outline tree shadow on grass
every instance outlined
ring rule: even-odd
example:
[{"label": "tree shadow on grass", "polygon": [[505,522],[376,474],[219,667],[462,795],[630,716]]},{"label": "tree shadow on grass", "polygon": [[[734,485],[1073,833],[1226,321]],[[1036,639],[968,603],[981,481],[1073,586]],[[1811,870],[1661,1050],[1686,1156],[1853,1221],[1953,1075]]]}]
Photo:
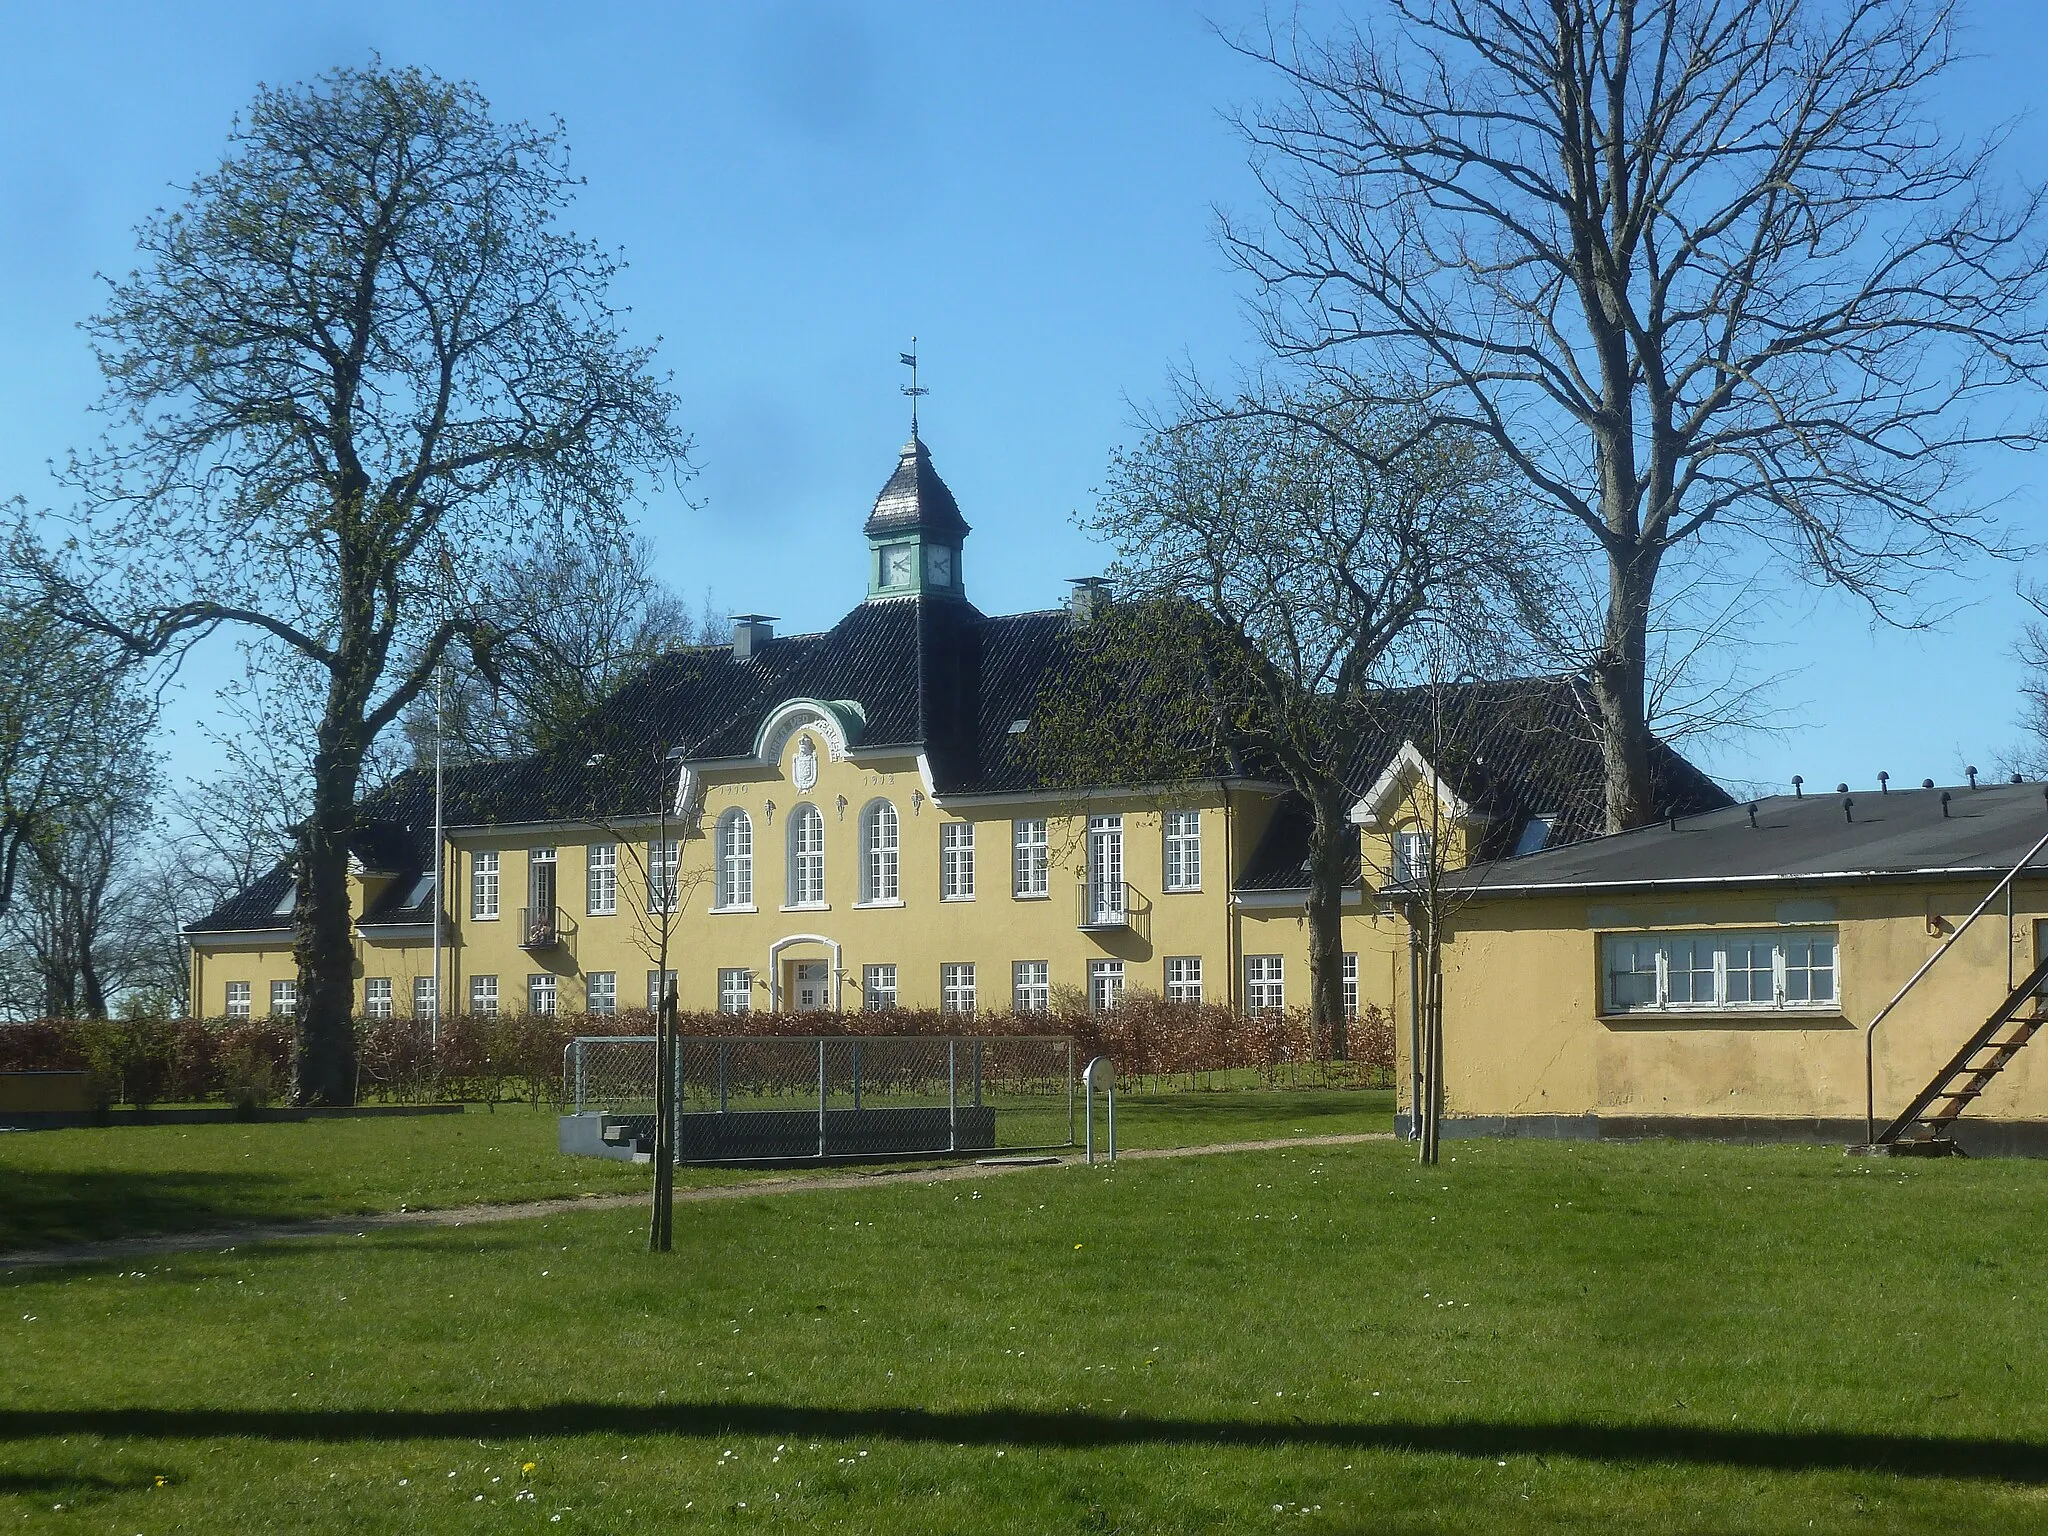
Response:
[{"label": "tree shadow on grass", "polygon": [[1734,1430],[1673,1424],[1521,1423],[1479,1420],[1351,1422],[1212,1420],[1016,1410],[943,1411],[909,1408],[816,1408],[779,1404],[662,1403],[633,1405],[570,1401],[522,1409],[437,1410],[339,1410],[121,1409],[0,1410],[0,1443],[90,1434],[127,1441],[235,1438],[276,1441],[528,1440],[592,1435],[698,1438],[738,1435],[1081,1450],[1153,1445],[1262,1449],[1313,1448],[1454,1455],[1464,1457],[1547,1456],[1622,1465],[1707,1465],[1782,1472],[1835,1471],[2037,1485],[2048,1483],[2048,1441],[1844,1431]]},{"label": "tree shadow on grass", "polygon": [[204,1229],[310,1215],[288,1194],[298,1182],[273,1173],[184,1170],[7,1170],[5,1199],[0,1202],[0,1252]]}]

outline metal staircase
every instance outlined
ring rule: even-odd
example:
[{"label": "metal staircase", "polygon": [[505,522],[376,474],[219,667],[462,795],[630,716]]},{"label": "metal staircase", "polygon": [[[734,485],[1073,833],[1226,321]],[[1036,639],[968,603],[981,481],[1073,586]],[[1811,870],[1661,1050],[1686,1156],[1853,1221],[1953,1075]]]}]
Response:
[{"label": "metal staircase", "polygon": [[1895,1153],[1942,1155],[1959,1151],[1949,1132],[1955,1120],[1984,1092],[1990,1083],[2048,1021],[2048,959],[2043,959],[1896,1119],[1874,1139],[1872,1150],[1887,1149]]}]

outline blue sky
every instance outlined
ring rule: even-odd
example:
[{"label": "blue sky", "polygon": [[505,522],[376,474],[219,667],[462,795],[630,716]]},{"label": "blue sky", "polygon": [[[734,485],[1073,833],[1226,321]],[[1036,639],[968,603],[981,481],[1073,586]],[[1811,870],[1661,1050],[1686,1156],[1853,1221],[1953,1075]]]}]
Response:
[{"label": "blue sky", "polygon": [[[76,322],[96,306],[95,272],[127,269],[133,223],[220,154],[231,119],[256,88],[381,54],[477,82],[503,116],[562,116],[588,188],[572,221],[631,262],[619,289],[636,340],[660,337],[703,468],[689,499],[653,501],[641,514],[666,578],[687,593],[780,615],[787,630],[831,624],[862,592],[860,523],[907,430],[896,355],[917,333],[925,363],[924,434],[975,531],[964,562],[970,594],[988,612],[1047,606],[1104,559],[1070,524],[1128,429],[1130,402],[1155,397],[1176,362],[1220,374],[1254,357],[1241,284],[1212,243],[1212,205],[1252,203],[1241,150],[1220,113],[1268,87],[1209,30],[1243,26],[1257,12],[1239,4],[860,5],[795,0],[736,5],[330,4],[74,4],[8,7],[0,24],[0,494],[60,503],[47,463],[90,437],[97,375]],[[2012,571],[1960,571],[1946,592],[1961,610],[1936,634],[1893,634],[1835,598],[1803,599],[1775,625],[1763,671],[1792,671],[1771,700],[1795,726],[1780,736],[1735,736],[1703,754],[1719,773],[1760,784],[1958,777],[1966,761],[1991,769],[2015,738]],[[1951,123],[1980,127],[2028,110],[2048,73],[2048,34],[2032,4],[1980,0],[1968,7],[1977,51],[1939,106]],[[213,656],[178,698],[167,749],[174,772],[203,771],[208,755],[196,729],[226,658]],[[2042,460],[1983,467],[2032,535]],[[2021,126],[2014,164],[2048,164],[2048,127]]]}]

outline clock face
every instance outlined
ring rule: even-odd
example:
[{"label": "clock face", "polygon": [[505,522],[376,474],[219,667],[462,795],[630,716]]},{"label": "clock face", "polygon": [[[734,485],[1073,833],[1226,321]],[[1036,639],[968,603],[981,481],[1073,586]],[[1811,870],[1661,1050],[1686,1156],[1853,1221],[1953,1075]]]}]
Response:
[{"label": "clock face", "polygon": [[927,560],[929,579],[935,586],[951,586],[953,577],[953,556],[950,548],[934,547],[928,551]]},{"label": "clock face", "polygon": [[913,581],[915,554],[911,546],[898,546],[885,551],[883,555],[883,585],[888,586],[908,586]]}]

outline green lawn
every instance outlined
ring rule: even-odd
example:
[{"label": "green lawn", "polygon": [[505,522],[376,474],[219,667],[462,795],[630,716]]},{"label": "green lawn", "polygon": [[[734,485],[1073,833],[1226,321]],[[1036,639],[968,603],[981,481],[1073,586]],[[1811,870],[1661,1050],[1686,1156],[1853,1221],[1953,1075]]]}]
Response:
[{"label": "green lawn", "polygon": [[1433,1171],[1393,1143],[1020,1172],[981,1181],[746,1198],[680,1209],[675,1255],[646,1256],[633,1214],[611,1210],[487,1228],[392,1231],[111,1266],[0,1275],[0,1526],[117,1531],[720,1530],[872,1532],[1487,1531],[2039,1531],[2048,1520],[2048,1344],[2038,1280],[2048,1269],[2048,1165],[2024,1162],[1871,1163],[1825,1150],[1459,1142]]},{"label": "green lawn", "polygon": [[[0,1134],[0,1250],[247,1223],[515,1201],[646,1188],[647,1168],[557,1153],[555,1114],[518,1105],[454,1116],[319,1120],[293,1124],[220,1124],[122,1127]],[[1132,1148],[1389,1128],[1392,1095],[1382,1092],[1158,1092],[1120,1104],[1119,1140]],[[679,1172],[679,1184],[725,1183],[763,1173],[695,1168]]]}]

